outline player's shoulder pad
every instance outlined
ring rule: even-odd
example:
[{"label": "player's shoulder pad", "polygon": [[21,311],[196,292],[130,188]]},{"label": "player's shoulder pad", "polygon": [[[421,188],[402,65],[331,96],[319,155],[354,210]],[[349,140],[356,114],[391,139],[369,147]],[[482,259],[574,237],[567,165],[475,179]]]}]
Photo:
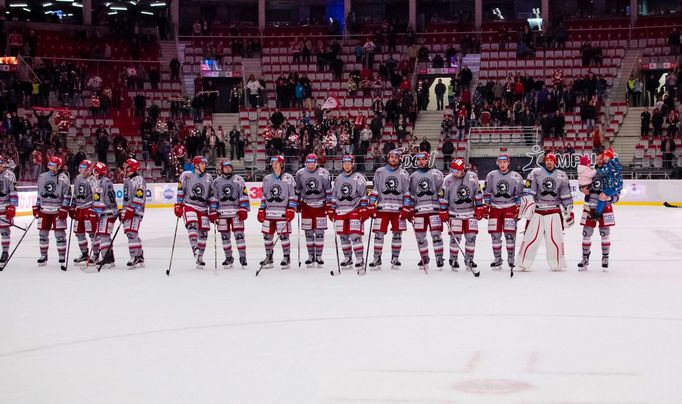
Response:
[{"label": "player's shoulder pad", "polygon": [[560,170],[557,170],[557,177],[560,179],[564,180],[568,180],[568,176],[567,175],[564,171]]},{"label": "player's shoulder pad", "polygon": [[510,174],[513,179],[521,181],[522,179],[521,175],[517,172],[516,171],[512,171]]}]

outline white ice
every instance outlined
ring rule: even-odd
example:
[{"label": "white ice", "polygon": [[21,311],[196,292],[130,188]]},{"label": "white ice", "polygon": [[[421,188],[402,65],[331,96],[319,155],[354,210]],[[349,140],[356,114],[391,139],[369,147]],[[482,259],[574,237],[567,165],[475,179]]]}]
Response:
[{"label": "white ice", "polygon": [[[490,272],[491,242],[485,230],[479,234],[475,259],[483,273],[479,279],[466,272],[437,271],[432,267],[428,276],[416,269],[418,258],[413,232],[405,233],[401,270],[370,271],[363,278],[348,270],[332,278],[328,272],[335,267],[332,232],[327,233],[324,269],[297,269],[296,231],[292,238],[292,270],[264,270],[259,277],[253,276],[264,253],[256,216],[249,217],[248,244],[249,270],[213,270],[213,233],[209,238],[206,270],[195,270],[185,229],[180,225],[171,278],[166,276],[175,221],[171,209],[148,209],[141,231],[147,267],[132,272],[124,268],[128,257],[125,238],[121,233],[115,243],[117,268],[88,274],[71,265],[67,272],[60,271],[53,238],[47,267],[37,267],[37,231],[32,229],[14,259],[0,275],[0,403],[312,403],[335,402],[384,403],[682,403],[682,264],[682,208],[616,206],[617,225],[612,232],[611,269],[601,272],[599,234],[593,237],[592,267],[588,273],[577,272],[581,240],[579,225],[566,233],[568,271],[548,272],[542,248],[532,271],[509,277],[509,271]],[[388,262],[390,240],[386,242],[383,262]],[[275,257],[277,265],[282,254],[278,244]],[[18,218],[18,225],[26,225],[30,218]],[[71,259],[78,250],[73,237]],[[13,243],[20,232],[13,230]]]}]

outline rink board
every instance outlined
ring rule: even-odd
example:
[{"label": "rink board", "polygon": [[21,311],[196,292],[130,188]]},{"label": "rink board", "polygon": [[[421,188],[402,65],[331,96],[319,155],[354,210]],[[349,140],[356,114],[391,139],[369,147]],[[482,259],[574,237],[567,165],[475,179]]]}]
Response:
[{"label": "rink board", "polygon": [[[679,182],[671,180],[626,180],[618,204],[625,205],[657,206],[665,202],[677,205],[682,205],[682,189]],[[147,185],[146,208],[165,208],[172,207],[176,200],[177,192],[177,183],[152,183]],[[19,215],[30,213],[32,207],[35,203],[37,195],[36,191],[19,191],[19,205],[17,211]],[[246,182],[251,206],[259,206],[262,194],[261,182]],[[577,180],[570,180],[571,190],[576,204],[582,204],[583,196],[579,191]],[[122,205],[123,191],[123,184],[114,184],[118,205]]]}]

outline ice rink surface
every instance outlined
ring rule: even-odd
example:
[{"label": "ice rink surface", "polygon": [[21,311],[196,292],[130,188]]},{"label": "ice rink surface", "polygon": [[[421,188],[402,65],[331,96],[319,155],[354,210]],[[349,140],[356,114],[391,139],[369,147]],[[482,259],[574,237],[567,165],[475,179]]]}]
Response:
[{"label": "ice rink surface", "polygon": [[[532,271],[509,277],[509,271],[490,272],[491,242],[485,230],[479,234],[476,255],[482,277],[474,278],[470,272],[431,269],[429,275],[417,270],[416,242],[410,226],[403,239],[402,269],[396,272],[387,267],[391,241],[384,246],[384,270],[358,277],[352,269],[332,278],[328,272],[335,267],[332,231],[327,231],[325,269],[297,269],[296,230],[292,238],[292,268],[285,272],[276,267],[253,276],[265,252],[253,211],[247,233],[249,269],[213,270],[213,233],[209,235],[206,270],[195,270],[185,229],[180,225],[172,276],[166,276],[175,222],[171,209],[148,209],[141,231],[147,267],[133,271],[125,269],[128,253],[122,232],[115,242],[117,268],[87,274],[71,264],[67,272],[60,271],[53,238],[47,267],[37,267],[37,232],[33,228],[0,279],[0,403],[380,403],[682,403],[682,231],[682,208],[615,206],[617,225],[612,231],[611,268],[605,274],[599,266],[600,248],[598,233],[593,238],[592,265],[588,273],[577,272],[581,239],[579,225],[566,231],[567,272],[548,272],[542,247]],[[70,260],[78,255],[74,236]],[[274,258],[277,265],[282,254],[278,244]],[[25,226],[31,218],[21,217],[16,222]],[[13,244],[20,232],[13,230]]]}]

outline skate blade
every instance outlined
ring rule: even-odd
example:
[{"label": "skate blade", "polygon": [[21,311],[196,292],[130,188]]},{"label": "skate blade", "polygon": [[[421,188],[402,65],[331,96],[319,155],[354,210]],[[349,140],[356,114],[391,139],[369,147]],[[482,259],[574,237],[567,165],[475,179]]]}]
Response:
[{"label": "skate blade", "polygon": [[47,262],[43,263],[38,263],[39,268],[40,267],[43,267],[47,265]]},{"label": "skate blade", "polygon": [[399,270],[400,268],[400,266],[392,265],[391,264],[391,269],[394,270]]},{"label": "skate blade", "polygon": [[228,264],[230,265],[222,265],[222,268],[226,270],[231,269],[233,268],[233,264]]},{"label": "skate blade", "polygon": [[290,265],[285,265],[287,266],[283,266],[282,265],[281,270],[286,270],[290,269]]},{"label": "skate blade", "polygon": [[371,272],[372,271],[381,271],[382,267],[381,269],[381,266],[377,266],[375,267],[371,267],[369,268]]}]

